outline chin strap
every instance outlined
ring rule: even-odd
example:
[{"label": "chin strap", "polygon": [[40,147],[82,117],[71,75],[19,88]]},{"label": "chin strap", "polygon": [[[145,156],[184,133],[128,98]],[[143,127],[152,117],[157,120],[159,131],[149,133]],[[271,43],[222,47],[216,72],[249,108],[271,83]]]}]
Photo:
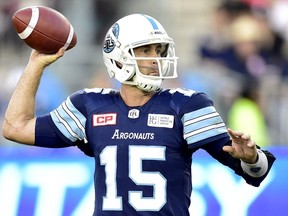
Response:
[{"label": "chin strap", "polygon": [[162,83],[162,80],[154,80],[142,77],[139,75],[135,74],[133,78],[133,80],[135,84],[137,87],[138,88],[146,92],[148,92],[157,91],[160,87]]}]

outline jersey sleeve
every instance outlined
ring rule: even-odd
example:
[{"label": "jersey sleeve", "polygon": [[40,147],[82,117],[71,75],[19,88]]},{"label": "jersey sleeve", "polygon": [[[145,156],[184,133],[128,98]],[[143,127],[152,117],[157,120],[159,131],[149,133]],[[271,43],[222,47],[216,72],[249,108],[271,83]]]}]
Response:
[{"label": "jersey sleeve", "polygon": [[[59,107],[48,114],[43,116],[37,117],[36,121],[35,132],[35,145],[43,147],[54,148],[73,146],[77,145],[79,147],[80,143],[87,143],[85,128],[86,119],[84,115],[79,110],[81,106],[80,104],[83,103],[83,96],[82,92],[76,92],[76,93],[67,98]],[[74,102],[76,105],[78,102],[78,109],[74,106]],[[72,103],[71,98],[74,98]]]},{"label": "jersey sleeve", "polygon": [[219,140],[223,138],[228,141],[230,139],[227,130],[226,126],[221,117],[215,108],[212,101],[203,93],[194,93],[191,97],[185,104],[181,109],[182,115],[181,119],[183,126],[183,135],[189,146],[189,148],[196,148],[208,143]]},{"label": "jersey sleeve", "polygon": [[[82,112],[78,110],[75,106],[82,107],[83,101],[83,94],[82,92],[78,92],[73,95],[67,98],[58,108],[54,110],[50,113],[51,117],[52,120],[55,126],[61,133],[64,137],[72,142],[75,142],[79,140],[81,141],[83,140],[87,144],[87,140],[85,130],[86,118],[82,110]],[[76,104],[79,103],[78,105]]]},{"label": "jersey sleeve", "polygon": [[58,131],[55,127],[50,115],[50,114],[42,116],[38,117],[37,117],[36,121],[35,132],[35,146],[50,148],[58,148],[67,147],[75,145],[74,143],[67,139],[62,135],[60,131]]}]

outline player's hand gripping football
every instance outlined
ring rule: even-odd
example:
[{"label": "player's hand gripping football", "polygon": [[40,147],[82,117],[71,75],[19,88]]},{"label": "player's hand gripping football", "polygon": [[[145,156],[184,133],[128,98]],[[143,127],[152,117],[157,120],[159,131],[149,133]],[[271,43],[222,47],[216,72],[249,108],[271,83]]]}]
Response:
[{"label": "player's hand gripping football", "polygon": [[33,49],[30,56],[29,62],[32,63],[37,64],[38,67],[42,67],[43,68],[49,65],[54,62],[58,59],[63,56],[65,52],[65,48],[64,47],[60,49],[59,49],[57,53],[53,54],[44,54],[37,51]]},{"label": "player's hand gripping football", "polygon": [[232,140],[232,145],[230,146],[225,146],[223,147],[223,151],[230,153],[229,154],[235,158],[241,159],[244,162],[252,164],[257,162],[257,150],[255,142],[251,140],[251,136],[242,132],[234,131],[232,129],[228,129],[228,131]]}]

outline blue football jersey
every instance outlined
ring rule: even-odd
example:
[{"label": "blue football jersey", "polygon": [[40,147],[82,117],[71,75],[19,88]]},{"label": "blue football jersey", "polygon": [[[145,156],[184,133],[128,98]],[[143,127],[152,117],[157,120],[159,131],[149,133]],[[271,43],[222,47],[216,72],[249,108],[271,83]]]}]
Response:
[{"label": "blue football jersey", "polygon": [[87,89],[74,93],[56,109],[50,113],[53,123],[54,130],[66,140],[68,146],[80,141],[95,159],[95,208],[94,215],[111,216],[155,215],[160,216],[188,216],[192,188],[191,177],[191,156],[193,151],[207,143],[216,145],[218,140],[229,139],[225,124],[215,109],[212,102],[205,94],[185,89],[175,89],[159,90],[145,105],[137,107],[129,107],[122,100],[119,92],[111,89],[97,89]]}]

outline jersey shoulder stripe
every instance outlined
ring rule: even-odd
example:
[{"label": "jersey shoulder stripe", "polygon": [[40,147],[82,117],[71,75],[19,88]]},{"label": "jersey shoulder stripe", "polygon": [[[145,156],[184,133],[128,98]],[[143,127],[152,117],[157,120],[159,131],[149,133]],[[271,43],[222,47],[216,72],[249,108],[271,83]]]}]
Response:
[{"label": "jersey shoulder stripe", "polygon": [[188,89],[184,89],[179,88],[175,89],[171,89],[168,91],[164,91],[164,93],[170,92],[171,96],[171,104],[173,108],[176,112],[180,119],[183,125],[183,137],[192,148],[197,147],[203,144],[206,144],[207,140],[211,141],[223,138],[223,136],[228,136],[227,130],[225,124],[213,105],[213,101],[204,93],[195,91]]},{"label": "jersey shoulder stripe", "polygon": [[225,125],[222,119],[213,106],[209,106],[207,107],[200,108],[198,109],[184,114],[181,120],[182,120],[184,127],[184,139],[186,139],[188,144],[192,145],[198,142],[227,132],[226,126]]},{"label": "jersey shoulder stripe", "polygon": [[77,140],[84,140],[84,142],[87,142],[85,131],[86,118],[82,113],[77,110],[70,100],[69,96],[66,101],[65,101],[56,109],[50,113],[52,119],[56,127],[61,131],[64,136],[73,142]]}]

